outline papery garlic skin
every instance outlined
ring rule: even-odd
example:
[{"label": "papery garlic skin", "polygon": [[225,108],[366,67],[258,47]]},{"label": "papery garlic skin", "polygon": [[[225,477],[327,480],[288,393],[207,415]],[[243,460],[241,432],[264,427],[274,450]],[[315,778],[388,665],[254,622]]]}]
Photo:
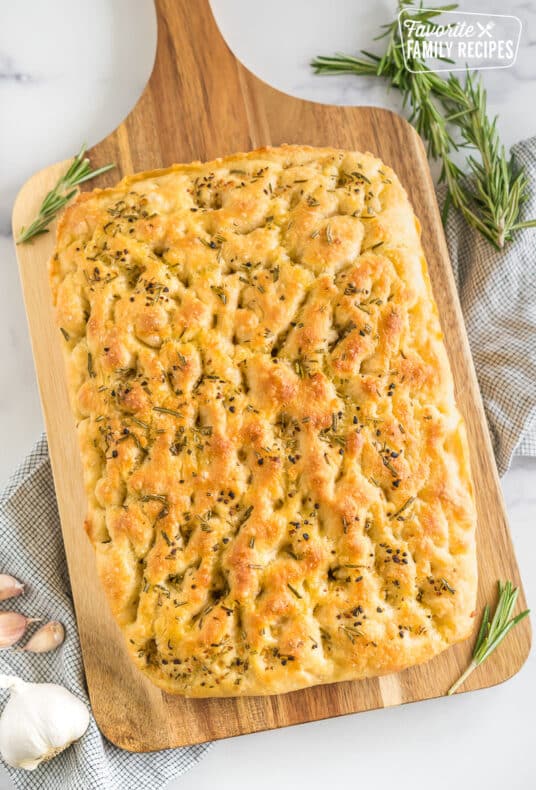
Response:
[{"label": "papery garlic skin", "polygon": [[5,574],[0,574],[0,601],[6,600],[24,593],[24,585],[11,575]]},{"label": "papery garlic skin", "polygon": [[16,676],[0,675],[0,687],[11,689],[11,695],[0,716],[0,752],[4,761],[13,767],[34,770],[43,761],[52,759],[84,734],[89,724],[89,712],[85,705],[65,688],[56,684],[44,683],[27,683]]},{"label": "papery garlic skin", "polygon": [[25,652],[44,653],[57,649],[63,643],[65,636],[64,626],[58,621],[50,621],[36,631],[26,644],[20,649]]},{"label": "papery garlic skin", "polygon": [[0,611],[0,649],[11,646],[21,639],[25,632],[28,624],[39,621],[42,618],[29,618],[17,612],[5,611]]}]

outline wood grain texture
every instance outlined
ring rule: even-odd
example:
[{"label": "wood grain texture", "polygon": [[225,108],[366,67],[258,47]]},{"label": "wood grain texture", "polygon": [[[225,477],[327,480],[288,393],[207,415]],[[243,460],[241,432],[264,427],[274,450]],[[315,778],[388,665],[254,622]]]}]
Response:
[{"label": "wood grain texture", "polygon": [[[467,423],[478,509],[479,611],[485,602],[495,600],[497,578],[508,579],[520,584],[489,436],[455,288],[434,191],[423,145],[414,130],[400,117],[383,109],[335,107],[304,102],[282,94],[256,79],[230,53],[218,31],[206,1],[158,0],[158,49],[153,74],[137,106],[120,127],[90,152],[95,166],[115,160],[119,169],[100,178],[98,186],[111,184],[127,173],[198,159],[202,160],[267,144],[296,143],[370,150],[395,169],[407,191],[422,225],[423,243],[454,375],[458,403]],[[86,508],[76,435],[69,406],[58,333],[54,327],[46,267],[54,241],[53,232],[17,250],[61,518],[87,678],[94,715],[103,733],[118,746],[135,751],[146,751],[200,742],[443,695],[469,661],[472,640],[452,648],[427,664],[391,676],[365,681],[320,686],[276,697],[211,700],[188,700],[163,694],[134,668],[127,656],[120,633],[112,619],[96,575],[92,549],[81,528]],[[509,636],[505,643],[469,680],[463,690],[489,687],[510,677],[520,669],[530,650],[530,625],[527,618]],[[67,165],[60,162],[34,175],[21,189],[12,216],[15,231],[32,218],[45,192]]]}]

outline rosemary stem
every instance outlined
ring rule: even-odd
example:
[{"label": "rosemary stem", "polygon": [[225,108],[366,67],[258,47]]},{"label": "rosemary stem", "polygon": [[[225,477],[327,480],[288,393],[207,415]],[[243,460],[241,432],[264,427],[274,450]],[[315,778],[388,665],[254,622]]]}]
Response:
[{"label": "rosemary stem", "polygon": [[22,227],[16,240],[17,244],[25,243],[38,236],[48,232],[48,227],[60,210],[64,208],[77,193],[79,185],[104,173],[113,168],[114,164],[105,165],[95,170],[91,169],[90,161],[85,155],[86,149],[84,144],[74,158],[65,174],[61,176],[55,186],[46,195],[41,205],[37,216],[28,227]]},{"label": "rosemary stem", "polygon": [[515,587],[511,581],[498,581],[498,598],[496,608],[490,620],[491,610],[489,604],[485,606],[482,617],[481,622],[473,652],[472,660],[466,670],[448,691],[446,695],[452,695],[463,684],[474,669],[485,661],[502,642],[511,630],[522,620],[529,615],[530,610],[526,610],[512,617],[519,593],[519,588]]},{"label": "rosemary stem", "polygon": [[[403,105],[410,108],[409,120],[428,144],[428,155],[442,163],[440,180],[448,184],[448,203],[460,211],[466,221],[500,251],[512,238],[512,234],[522,228],[533,227],[534,219],[519,222],[520,208],[528,197],[528,182],[523,169],[518,169],[501,142],[495,119],[488,116],[486,92],[480,75],[466,70],[463,81],[453,74],[445,78],[429,70],[424,60],[405,58],[398,20],[386,25],[377,39],[387,38],[386,48],[382,56],[362,50],[359,57],[338,53],[332,56],[319,56],[310,63],[317,74],[339,74],[374,75],[385,80],[402,93]],[[457,8],[456,3],[428,10],[415,0],[398,0],[399,11],[411,11],[413,20],[426,24],[443,12]],[[452,153],[464,148],[472,149],[476,155],[468,155],[463,170],[454,163]]]},{"label": "rosemary stem", "polygon": [[452,686],[448,689],[447,695],[453,695],[472,673],[476,669],[478,665],[475,660],[472,660],[464,672]]}]

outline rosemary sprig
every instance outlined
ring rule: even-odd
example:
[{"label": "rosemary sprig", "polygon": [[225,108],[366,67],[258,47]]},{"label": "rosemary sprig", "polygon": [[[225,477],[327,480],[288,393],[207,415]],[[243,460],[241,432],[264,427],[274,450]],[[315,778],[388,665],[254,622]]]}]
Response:
[{"label": "rosemary sprig", "polygon": [[[459,209],[468,223],[500,250],[517,229],[536,226],[536,219],[518,222],[521,204],[527,199],[527,180],[523,171],[517,171],[500,141],[495,118],[491,121],[487,114],[486,94],[480,76],[466,71],[464,84],[454,75],[444,78],[428,69],[423,61],[413,58],[405,62],[397,17],[392,23],[383,26],[384,31],[375,40],[387,38],[387,46],[383,57],[363,50],[359,58],[342,54],[329,57],[319,56],[310,63],[317,74],[352,74],[383,77],[402,92],[404,104],[412,108],[409,119],[427,142],[429,156],[442,162],[440,181],[445,182],[448,190],[444,211],[444,220],[451,205]],[[429,9],[414,6],[413,0],[399,0],[399,11],[411,9],[413,19],[425,24],[443,12],[457,9],[457,3]],[[470,147],[479,153],[479,160],[471,155],[467,159],[468,179],[451,158],[451,153],[462,147]],[[456,139],[452,136],[455,129],[458,133]]]},{"label": "rosemary sprig", "polygon": [[446,693],[451,696],[466,680],[473,671],[488,658],[491,653],[498,647],[512,628],[529,614],[530,610],[526,610],[513,617],[511,616],[517,600],[519,589],[514,587],[510,581],[504,582],[498,581],[498,602],[492,619],[490,622],[490,608],[489,603],[485,606],[480,627],[475,645],[471,662],[465,671]]},{"label": "rosemary sprig", "polygon": [[77,186],[115,167],[115,164],[109,164],[95,170],[91,169],[90,161],[85,155],[87,145],[83,144],[79,152],[75,157],[67,171],[58,181],[52,190],[45,196],[35,220],[27,228],[22,226],[16,244],[26,243],[37,236],[48,232],[48,226],[60,210],[64,208],[77,192]]}]

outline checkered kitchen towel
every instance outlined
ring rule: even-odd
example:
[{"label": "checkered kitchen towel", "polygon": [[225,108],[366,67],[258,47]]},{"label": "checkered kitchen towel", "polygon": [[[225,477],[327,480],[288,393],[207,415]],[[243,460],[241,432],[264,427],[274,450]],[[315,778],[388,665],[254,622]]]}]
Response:
[{"label": "checkered kitchen towel", "polygon": [[[502,253],[496,252],[452,210],[446,231],[469,337],[494,443],[499,471],[505,472],[515,451],[536,456],[536,229],[524,230]],[[44,436],[13,477],[0,500],[0,569],[8,571],[28,584],[27,594],[8,605],[30,615],[57,618],[66,626],[67,637],[64,645],[55,653],[43,656],[9,652],[0,658],[0,672],[17,674],[27,680],[61,682],[88,705],[83,669],[46,443]],[[105,741],[92,720],[88,731],[79,742],[51,762],[31,773],[9,770],[17,788],[60,790],[157,790],[198,762],[210,745],[205,745],[140,755],[124,752]],[[525,218],[536,216],[536,142],[535,138],[514,148],[515,160],[525,165],[531,184],[531,196],[524,209]]]},{"label": "checkered kitchen towel", "polygon": [[[536,228],[525,229],[517,233],[503,251],[497,251],[476,231],[469,227],[458,212],[451,210],[447,222],[446,235],[475,366],[492,438],[497,466],[501,475],[506,472],[514,454],[536,456]],[[512,152],[515,162],[524,167],[529,181],[529,198],[523,207],[520,221],[536,218],[536,136],[514,146]]]},{"label": "checkered kitchen towel", "polygon": [[[57,509],[46,440],[43,436],[34,449],[15,473],[0,498],[0,571],[10,573],[28,585],[25,595],[2,603],[0,608],[20,611],[28,615],[60,620],[66,628],[66,640],[61,648],[50,654],[34,655],[9,651],[0,654],[0,672],[17,675],[28,681],[61,683],[89,706],[89,704]],[[165,786],[168,780],[185,772],[199,761],[211,744],[206,744],[145,754],[132,754],[115,747],[102,736],[92,718],[88,730],[82,739],[49,763],[42,764],[33,772],[8,768],[15,788],[53,790],[156,790]],[[9,692],[2,690],[0,694],[0,709]]]}]

